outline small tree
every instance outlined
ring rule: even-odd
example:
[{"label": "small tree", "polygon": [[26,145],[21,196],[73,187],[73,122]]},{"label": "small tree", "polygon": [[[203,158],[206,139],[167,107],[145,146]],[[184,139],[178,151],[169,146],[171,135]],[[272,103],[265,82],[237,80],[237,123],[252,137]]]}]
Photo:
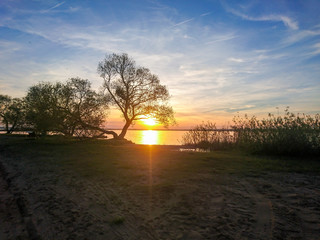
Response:
[{"label": "small tree", "polygon": [[23,100],[19,98],[11,98],[10,96],[4,95],[0,95],[0,114],[1,120],[4,125],[7,133],[8,134],[12,133],[21,123],[22,125],[23,113]]},{"label": "small tree", "polygon": [[173,109],[168,105],[169,93],[166,86],[160,84],[159,78],[155,75],[151,73],[149,69],[136,66],[135,61],[126,54],[112,54],[106,56],[104,60],[99,63],[98,68],[98,72],[104,80],[103,87],[103,92],[112,99],[112,103],[120,110],[125,121],[125,123],[119,136],[120,139],[123,139],[129,127],[134,121],[144,119],[151,117],[155,118],[158,122],[166,126],[175,122],[174,118]]}]

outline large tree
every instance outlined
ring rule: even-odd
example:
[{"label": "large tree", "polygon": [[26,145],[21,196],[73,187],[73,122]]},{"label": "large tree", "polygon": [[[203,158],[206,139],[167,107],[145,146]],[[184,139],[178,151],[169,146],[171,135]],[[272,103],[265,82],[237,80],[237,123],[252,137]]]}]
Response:
[{"label": "large tree", "polygon": [[59,83],[55,84],[42,82],[29,88],[27,95],[25,98],[26,106],[26,121],[29,126],[33,128],[35,132],[40,133],[43,135],[46,135],[48,131],[57,131],[61,122],[63,122],[64,116],[60,110],[60,106],[62,106],[64,102],[62,96],[64,96],[62,85]]},{"label": "large tree", "polygon": [[1,121],[5,126],[5,127],[7,134],[9,134],[13,132],[19,125],[23,123],[23,100],[19,98],[13,98],[9,96],[5,95],[0,95],[0,113]]},{"label": "large tree", "polygon": [[172,107],[168,105],[169,95],[168,89],[163,85],[161,85],[158,77],[150,72],[150,70],[146,68],[137,66],[134,60],[126,54],[113,54],[109,55],[106,55],[105,59],[98,64],[98,72],[104,80],[103,87],[104,94],[111,97],[113,104],[120,110],[125,121],[123,128],[119,136],[120,139],[123,139],[130,125],[135,121],[152,117],[165,126],[174,123],[174,115]]},{"label": "large tree", "polygon": [[26,105],[26,118],[29,124],[33,127],[35,131],[44,135],[49,131],[58,132],[70,136],[97,136],[105,133],[110,135],[110,133],[100,127],[105,119],[106,109],[108,106],[108,100],[91,89],[91,83],[87,80],[77,78],[73,78],[64,83],[40,83],[30,88],[25,99]]}]

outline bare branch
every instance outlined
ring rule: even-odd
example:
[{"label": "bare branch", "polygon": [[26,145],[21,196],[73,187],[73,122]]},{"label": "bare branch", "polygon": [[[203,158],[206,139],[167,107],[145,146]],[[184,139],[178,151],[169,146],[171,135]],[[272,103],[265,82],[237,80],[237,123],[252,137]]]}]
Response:
[{"label": "bare branch", "polygon": [[143,115],[149,115],[152,113],[159,118],[159,122],[163,123],[166,125],[174,120],[172,108],[170,112],[166,107],[169,99],[169,94],[167,88],[160,84],[159,78],[155,75],[151,73],[149,69],[142,67],[137,67],[133,59],[129,58],[127,54],[112,54],[107,56],[98,66],[98,71],[104,79],[104,87],[106,88],[114,103],[122,113],[126,122],[119,137],[124,137],[128,128],[132,122],[144,118]]}]

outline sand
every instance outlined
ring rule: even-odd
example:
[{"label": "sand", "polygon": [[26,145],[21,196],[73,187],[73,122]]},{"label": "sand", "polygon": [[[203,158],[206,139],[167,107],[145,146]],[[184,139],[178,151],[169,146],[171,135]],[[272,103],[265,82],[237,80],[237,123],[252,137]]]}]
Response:
[{"label": "sand", "polygon": [[[118,182],[116,177],[94,176],[84,176],[66,166],[55,165],[53,161],[36,162],[1,151],[0,156],[0,196],[1,200],[0,211],[0,239],[146,239],[310,239],[320,239],[320,176],[316,174],[304,173],[265,171],[263,175],[252,172],[237,173],[220,171],[219,167],[203,168],[193,171],[187,171],[169,181],[164,179],[170,169],[161,169],[161,165],[150,166],[150,162],[143,165],[136,163],[140,170],[120,165],[115,175],[121,178],[134,173],[136,182]],[[202,161],[211,161],[205,157]]]}]

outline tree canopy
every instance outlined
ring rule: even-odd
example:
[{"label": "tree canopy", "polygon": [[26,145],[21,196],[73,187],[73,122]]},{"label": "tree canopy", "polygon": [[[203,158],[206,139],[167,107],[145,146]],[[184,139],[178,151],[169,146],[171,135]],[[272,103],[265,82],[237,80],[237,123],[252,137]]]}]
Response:
[{"label": "tree canopy", "polygon": [[16,98],[11,98],[10,96],[4,95],[0,95],[0,112],[1,122],[5,125],[5,129],[8,134],[13,132],[19,125],[23,123],[23,103],[22,99]]},{"label": "tree canopy", "polygon": [[[12,98],[6,95],[0,95],[0,119],[5,126],[7,133],[11,133],[18,125],[22,126],[26,130],[32,130],[38,134],[45,135],[49,132],[54,132],[69,136],[101,136],[105,134],[111,134],[114,138],[123,139],[129,127],[137,120],[149,119],[153,119],[166,127],[175,123],[173,108],[168,104],[170,96],[166,85],[161,85],[158,76],[152,74],[148,68],[137,66],[134,60],[126,54],[112,54],[106,55],[105,59],[98,64],[98,72],[103,79],[102,91],[98,93],[91,89],[91,83],[87,80],[79,78],[72,78],[64,83],[59,82],[55,83],[45,82],[41,82],[29,88],[26,96],[22,99]],[[111,103],[120,110],[125,121],[122,131],[119,135],[114,131],[104,129],[102,126],[106,119],[106,111]]]},{"label": "tree canopy", "polygon": [[170,96],[167,87],[160,84],[160,80],[156,75],[152,74],[148,68],[137,66],[134,60],[126,54],[112,54],[106,55],[105,59],[99,63],[98,68],[99,75],[104,79],[103,86],[103,92],[105,96],[109,96],[113,104],[120,110],[125,121],[125,124],[118,138],[124,138],[125,135],[130,125],[135,121],[152,117],[165,126],[175,123],[173,108],[168,103]]},{"label": "tree canopy", "polygon": [[99,95],[91,89],[91,83],[87,80],[76,78],[70,78],[65,84],[61,83],[40,83],[30,88],[25,99],[26,105],[26,119],[29,124],[34,127],[35,131],[42,133],[44,135],[49,131],[58,132],[70,136],[76,135],[79,136],[92,136],[104,130],[99,128],[106,118],[107,99]]}]

